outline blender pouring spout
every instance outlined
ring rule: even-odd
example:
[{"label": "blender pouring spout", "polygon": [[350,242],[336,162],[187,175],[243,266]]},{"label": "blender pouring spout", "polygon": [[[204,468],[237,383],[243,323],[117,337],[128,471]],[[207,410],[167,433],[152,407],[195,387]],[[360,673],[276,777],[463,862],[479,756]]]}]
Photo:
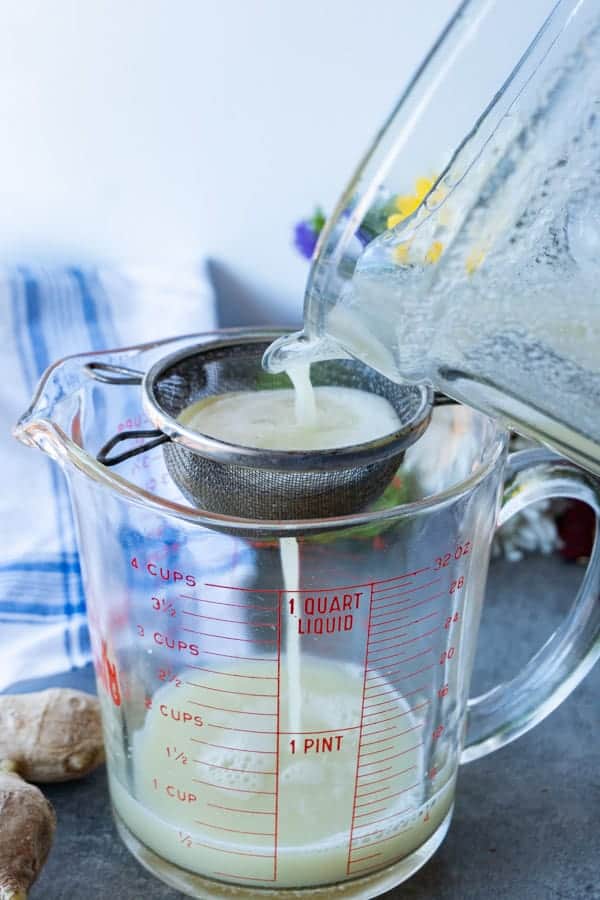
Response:
[{"label": "blender pouring spout", "polygon": [[333,359],[352,358],[337,342],[321,337],[313,338],[305,331],[299,331],[278,338],[268,347],[263,357],[263,366],[268,373],[275,374],[285,372],[289,369],[299,365],[309,365],[316,362],[328,361]]}]

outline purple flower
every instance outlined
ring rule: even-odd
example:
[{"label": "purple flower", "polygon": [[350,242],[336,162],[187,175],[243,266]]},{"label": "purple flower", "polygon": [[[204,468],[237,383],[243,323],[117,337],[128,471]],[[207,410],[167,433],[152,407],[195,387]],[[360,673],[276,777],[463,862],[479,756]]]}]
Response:
[{"label": "purple flower", "polygon": [[[317,207],[312,217],[303,220],[296,224],[294,231],[294,246],[303,256],[309,260],[312,258],[320,234],[326,222],[326,218],[321,208]],[[368,229],[361,227],[356,231],[356,237],[363,247],[370,243],[374,236]],[[351,210],[349,209],[343,213],[344,217],[349,217]]]},{"label": "purple flower", "polygon": [[294,233],[294,245],[299,252],[308,259],[311,259],[316,246],[319,234],[314,227],[312,221],[305,220],[300,222],[295,226]]}]

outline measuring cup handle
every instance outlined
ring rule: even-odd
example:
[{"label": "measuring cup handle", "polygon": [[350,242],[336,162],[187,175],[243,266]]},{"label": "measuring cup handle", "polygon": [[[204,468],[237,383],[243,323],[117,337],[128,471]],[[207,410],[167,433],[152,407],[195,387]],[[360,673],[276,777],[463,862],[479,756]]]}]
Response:
[{"label": "measuring cup handle", "polygon": [[[152,449],[164,443],[170,442],[171,438],[158,429],[153,430],[134,430],[124,431],[115,435],[108,441],[103,446],[99,451],[96,458],[103,465],[110,467],[125,461],[128,459]],[[111,452],[119,443],[140,438],[151,438],[148,442],[134,447],[128,450],[112,456]]]},{"label": "measuring cup handle", "polygon": [[504,500],[499,516],[498,527],[530,504],[546,499],[566,497],[583,501],[592,507],[596,515],[596,536],[587,569],[570,611],[551,637],[512,680],[468,701],[466,742],[461,757],[461,763],[479,758],[511,742],[535,726],[554,710],[574,689],[586,675],[600,655],[600,481],[571,463],[544,449],[520,451],[509,458]]}]

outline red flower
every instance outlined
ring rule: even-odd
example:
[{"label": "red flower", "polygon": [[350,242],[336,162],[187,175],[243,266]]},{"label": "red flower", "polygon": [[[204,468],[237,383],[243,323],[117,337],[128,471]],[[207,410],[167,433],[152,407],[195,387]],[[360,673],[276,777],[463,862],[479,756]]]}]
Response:
[{"label": "red flower", "polygon": [[557,518],[557,527],[562,543],[561,553],[566,560],[573,561],[589,557],[592,549],[595,529],[595,515],[590,506],[579,501],[571,501],[563,514]]}]

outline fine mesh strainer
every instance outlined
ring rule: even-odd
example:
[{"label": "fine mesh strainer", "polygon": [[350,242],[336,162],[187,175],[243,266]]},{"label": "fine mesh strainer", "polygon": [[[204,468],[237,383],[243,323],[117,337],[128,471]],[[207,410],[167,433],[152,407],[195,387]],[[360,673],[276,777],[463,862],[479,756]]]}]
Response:
[{"label": "fine mesh strainer", "polygon": [[[189,503],[209,511],[238,517],[275,520],[308,519],[348,514],[365,508],[381,494],[397,470],[406,449],[420,437],[428,425],[432,407],[432,393],[427,387],[395,384],[359,361],[347,359],[313,363],[310,376],[314,385],[335,385],[358,388],[386,398],[394,407],[403,426],[395,432],[367,443],[321,451],[274,451],[231,444],[190,429],[176,420],[183,410],[191,404],[208,397],[233,391],[247,391],[291,387],[285,376],[271,376],[262,369],[261,359],[273,336],[253,333],[245,337],[228,337],[206,344],[191,346],[157,361],[146,374],[90,362],[88,369],[95,379],[117,383],[141,383],[144,410],[157,430],[120,432],[105,444],[96,458],[108,467],[161,444],[169,473]],[[120,442],[142,437],[149,439],[145,444],[115,455],[110,453]]]}]

